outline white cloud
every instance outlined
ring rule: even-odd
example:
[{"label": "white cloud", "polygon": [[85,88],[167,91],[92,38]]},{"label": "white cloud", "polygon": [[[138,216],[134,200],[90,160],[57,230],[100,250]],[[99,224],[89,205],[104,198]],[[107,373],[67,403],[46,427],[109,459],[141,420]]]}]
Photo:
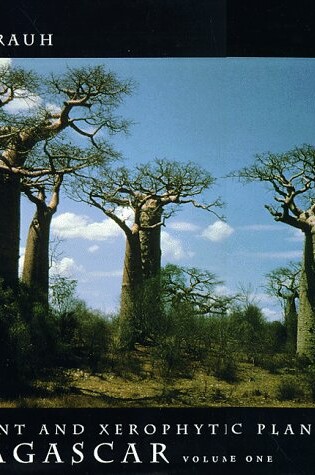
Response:
[{"label": "white cloud", "polygon": [[32,110],[32,109],[41,105],[43,101],[38,95],[31,93],[25,89],[16,89],[15,94],[15,98],[5,106],[5,110],[10,113],[26,112]]},{"label": "white cloud", "polygon": [[118,226],[109,218],[99,222],[92,222],[89,217],[82,215],[77,215],[73,213],[66,212],[56,217],[52,220],[52,230],[54,234],[62,238],[79,238],[88,240],[99,241],[105,240],[112,237],[116,237],[122,234],[122,232]]},{"label": "white cloud", "polygon": [[45,107],[50,113],[57,114],[61,112],[61,107],[55,104],[51,103],[47,103],[46,102]]},{"label": "white cloud", "polygon": [[[54,261],[50,269],[50,275],[55,276],[72,277],[73,275],[80,274],[84,272],[84,268],[82,265],[78,265],[73,258],[68,257],[64,257],[59,261]],[[25,252],[26,248],[21,246],[20,250],[19,269],[19,274],[22,274],[25,256]]]},{"label": "white cloud", "polygon": [[267,307],[263,307],[262,309],[262,313],[263,313],[267,320],[271,321],[280,320],[281,316],[281,313],[275,310],[271,309]]},{"label": "white cloud", "polygon": [[179,260],[189,257],[191,257],[195,254],[193,252],[187,251],[184,248],[182,243],[179,239],[172,236],[166,231],[161,231],[161,246],[163,257],[167,257],[168,259]]},{"label": "white cloud", "polygon": [[234,233],[234,229],[226,223],[222,221],[217,221],[213,224],[208,226],[202,233],[202,237],[204,237],[209,240],[215,242],[221,241],[227,238],[232,234]]},{"label": "white cloud", "polygon": [[89,247],[88,250],[89,253],[93,253],[97,252],[100,248],[98,245],[93,245]]},{"label": "white cloud", "polygon": [[72,276],[76,274],[84,272],[84,269],[82,265],[77,265],[74,259],[69,257],[65,257],[60,260],[61,261],[55,262],[54,262],[50,270],[51,275]]},{"label": "white cloud", "polygon": [[173,222],[168,224],[168,228],[178,231],[183,232],[194,232],[199,230],[200,229],[199,226],[189,222],[184,222],[176,221],[178,222]]},{"label": "white cloud", "polygon": [[23,275],[22,274],[24,264],[25,254],[26,248],[24,247],[20,247],[19,254],[19,275]]},{"label": "white cloud", "polygon": [[0,58],[0,67],[9,66],[13,63],[12,62],[10,58]]}]

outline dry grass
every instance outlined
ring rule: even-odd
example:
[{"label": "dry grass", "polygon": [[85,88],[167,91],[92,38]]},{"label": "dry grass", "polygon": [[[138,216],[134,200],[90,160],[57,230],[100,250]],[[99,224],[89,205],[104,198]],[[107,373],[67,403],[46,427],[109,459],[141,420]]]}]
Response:
[{"label": "dry grass", "polygon": [[[150,358],[149,352],[142,348],[133,355],[135,359],[130,365],[134,371],[112,369],[102,373],[92,374],[87,371],[75,369],[59,372],[36,381],[30,393],[11,400],[5,399],[0,400],[0,408],[29,407],[56,408],[149,407],[213,407],[217,406],[248,407],[314,407],[315,404],[305,378],[291,369],[281,369],[275,374],[271,373],[266,370],[248,363],[238,363],[237,380],[232,383],[221,380],[210,374],[200,369],[196,369],[189,375],[178,375],[173,378],[163,378],[158,368]],[[278,389],[280,382],[288,378],[288,373],[299,382],[301,389],[298,399],[289,401],[281,400],[278,396]]]}]

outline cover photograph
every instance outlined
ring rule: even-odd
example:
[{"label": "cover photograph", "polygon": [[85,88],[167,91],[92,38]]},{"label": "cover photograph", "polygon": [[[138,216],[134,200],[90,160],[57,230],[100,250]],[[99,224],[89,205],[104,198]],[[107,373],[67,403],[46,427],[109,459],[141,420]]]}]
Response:
[{"label": "cover photograph", "polygon": [[[119,11],[111,1],[93,10],[83,3],[74,14],[66,3],[57,14],[20,3],[9,11],[14,24],[5,24],[0,35],[0,329],[0,470],[4,473],[237,473],[312,474],[313,469],[315,378],[315,209],[314,84],[315,62],[310,51],[272,55],[269,49],[233,49],[231,39],[245,41],[226,11],[220,10],[220,2],[201,2],[198,12],[188,1],[174,11],[168,2],[124,4]],[[64,27],[68,18],[74,19],[68,32]],[[203,18],[211,9],[210,23]]]}]

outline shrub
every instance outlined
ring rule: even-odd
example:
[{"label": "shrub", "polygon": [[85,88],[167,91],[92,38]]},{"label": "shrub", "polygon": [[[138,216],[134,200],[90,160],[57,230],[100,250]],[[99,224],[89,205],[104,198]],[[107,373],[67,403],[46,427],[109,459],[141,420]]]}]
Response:
[{"label": "shrub", "polygon": [[58,362],[61,366],[68,367],[86,366],[93,371],[101,370],[106,362],[107,353],[109,349],[112,331],[110,322],[101,314],[86,307],[85,303],[77,300],[75,306],[73,303],[73,310],[60,315],[59,320],[59,333]]},{"label": "shrub", "polygon": [[5,288],[0,281],[0,385],[2,393],[7,393],[24,384],[32,377],[32,362],[33,350],[29,328],[25,321],[25,317],[21,303],[20,294],[20,289],[13,290]]},{"label": "shrub", "polygon": [[312,401],[315,401],[315,382],[314,375],[308,379],[308,386],[310,390]]},{"label": "shrub", "polygon": [[50,311],[49,311],[39,303],[33,304],[32,314],[28,324],[33,350],[33,371],[35,375],[44,368],[49,368],[55,365],[58,346],[58,323]]},{"label": "shrub", "polygon": [[291,360],[289,356],[286,354],[277,354],[273,355],[260,355],[257,357],[255,362],[257,366],[259,366],[273,374],[278,374],[279,370],[284,368],[291,364]]},{"label": "shrub", "polygon": [[212,392],[211,395],[211,399],[215,402],[220,402],[226,400],[227,398],[226,394],[219,388],[215,388]]},{"label": "shrub", "polygon": [[277,399],[281,401],[290,401],[301,398],[305,395],[303,390],[301,387],[300,381],[292,377],[287,377],[283,379],[282,379],[280,383],[278,385],[276,395]]},{"label": "shrub", "polygon": [[245,308],[236,308],[231,315],[229,321],[229,330],[234,339],[237,351],[244,352],[249,360],[255,361],[256,357],[266,349],[266,340],[267,336],[266,331],[266,322],[262,312],[258,307],[252,304],[248,304]]},{"label": "shrub", "polygon": [[237,365],[235,361],[232,357],[233,356],[229,356],[227,357],[220,357],[217,361],[216,368],[215,366],[214,372],[214,376],[227,382],[232,383],[236,381],[237,379]]},{"label": "shrub", "polygon": [[176,306],[170,307],[163,317],[163,324],[159,334],[155,333],[155,341],[154,352],[155,358],[163,372],[165,376],[179,374],[185,377],[192,377],[194,371],[197,365],[205,365],[211,348],[211,337],[209,331],[208,319],[201,315],[196,314],[195,310],[188,303],[178,303]]},{"label": "shrub", "polygon": [[301,355],[302,356],[297,356],[295,360],[295,364],[296,368],[300,371],[305,371],[311,368],[312,362],[307,356]]},{"label": "shrub", "polygon": [[181,350],[180,345],[175,336],[163,338],[160,344],[156,345],[153,350],[153,355],[156,361],[161,377],[166,379],[170,379],[176,375],[178,375],[183,372],[187,373],[188,367],[190,362],[183,351]]},{"label": "shrub", "polygon": [[315,401],[315,368],[314,363],[313,365],[309,365],[306,372],[304,376],[308,389],[309,389],[312,401]]},{"label": "shrub", "polygon": [[284,350],[288,350],[287,353],[291,353],[293,352],[286,347],[287,339],[287,334],[286,329],[283,323],[279,321],[274,321],[270,322],[266,322],[266,337],[265,350],[272,354],[276,353],[280,353],[284,351]]}]

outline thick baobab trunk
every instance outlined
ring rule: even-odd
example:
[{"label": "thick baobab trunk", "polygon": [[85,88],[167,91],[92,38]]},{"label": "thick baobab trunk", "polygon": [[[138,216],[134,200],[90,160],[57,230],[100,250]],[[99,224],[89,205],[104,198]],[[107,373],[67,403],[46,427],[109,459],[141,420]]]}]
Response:
[{"label": "thick baobab trunk", "polygon": [[0,218],[0,278],[2,278],[5,284],[14,287],[18,281],[19,244],[20,222],[20,180],[18,176],[0,171],[0,201],[1,205]]},{"label": "thick baobab trunk", "polygon": [[315,357],[315,227],[306,233],[305,231],[305,240],[303,262],[301,276],[299,295],[299,309],[298,324],[297,347],[297,352],[299,355],[303,355],[313,360]]},{"label": "thick baobab trunk", "polygon": [[141,315],[142,293],[142,276],[141,259],[139,235],[138,227],[133,225],[132,232],[128,233],[126,237],[126,243],[121,294],[120,321],[120,343],[130,348],[134,347],[134,344],[141,341]]},{"label": "thick baobab trunk", "polygon": [[45,205],[37,207],[37,210],[30,225],[28,235],[26,247],[22,279],[23,283],[24,283],[35,292],[35,296],[48,308],[49,274],[49,250],[50,228],[52,214],[48,208]]},{"label": "thick baobab trunk", "polygon": [[23,283],[33,290],[37,299],[48,309],[49,279],[49,251],[50,229],[52,218],[56,211],[59,203],[59,194],[63,176],[55,177],[54,189],[48,206],[45,201],[45,191],[43,187],[36,198],[27,188],[24,190],[29,199],[36,204],[36,211],[29,228],[29,230],[26,247],[22,279]]},{"label": "thick baobab trunk", "polygon": [[139,296],[140,289],[142,284],[142,279],[141,256],[140,250],[139,231],[130,233],[131,234],[127,236],[126,243],[123,273],[121,297],[121,312],[124,316],[133,311],[137,300]]},{"label": "thick baobab trunk", "polygon": [[[19,246],[20,242],[20,214],[21,186],[19,174],[0,170],[0,201],[1,205],[0,220],[0,277],[4,279],[4,284],[13,287],[18,283]],[[28,153],[35,144],[34,140],[25,136],[23,140],[20,136],[16,144],[12,143],[2,155],[0,163],[12,167],[21,167],[25,163]]]},{"label": "thick baobab trunk", "polygon": [[151,199],[147,201],[146,206],[142,208],[140,219],[141,226],[140,237],[141,257],[142,263],[143,281],[142,315],[143,323],[142,337],[144,342],[151,340],[160,324],[162,315],[160,274],[161,268],[161,225],[162,211],[156,200]]},{"label": "thick baobab trunk", "polygon": [[159,275],[161,268],[161,220],[162,212],[156,200],[150,199],[142,209],[141,216],[141,229],[140,234],[141,256],[144,279],[147,280]]},{"label": "thick baobab trunk", "polygon": [[297,314],[296,303],[295,301],[297,296],[293,295],[286,299],[285,304],[284,312],[285,318],[284,322],[286,330],[286,348],[288,352],[293,354],[296,353],[297,345]]}]

